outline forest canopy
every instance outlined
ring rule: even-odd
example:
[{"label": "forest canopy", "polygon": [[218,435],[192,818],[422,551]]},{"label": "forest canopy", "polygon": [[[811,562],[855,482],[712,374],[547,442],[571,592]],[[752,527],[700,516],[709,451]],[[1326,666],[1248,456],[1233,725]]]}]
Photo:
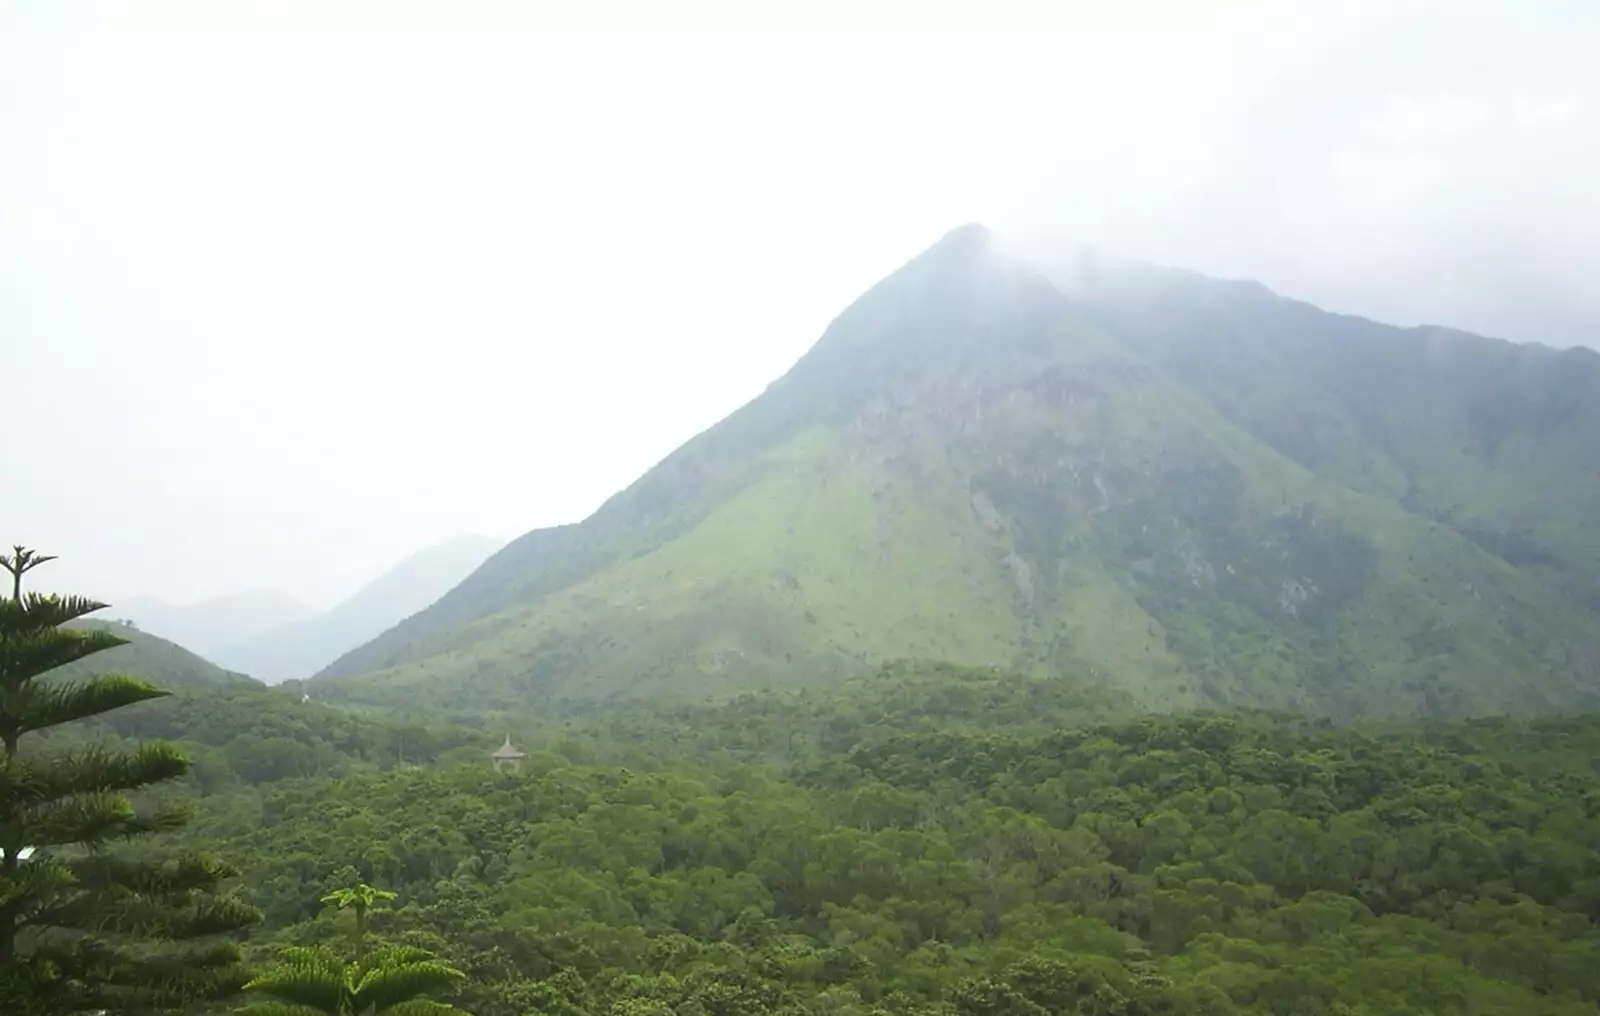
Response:
[{"label": "forest canopy", "polygon": [[337,887],[368,881],[398,893],[393,907],[373,914],[375,941],[432,951],[468,975],[451,1000],[478,1016],[548,1013],[1263,1013],[1594,1013],[1600,994],[1600,718],[1396,721],[1343,725],[1267,713],[1147,715],[1088,683],[907,663],[830,691],[772,692],[655,714],[646,710],[513,730],[526,756],[515,771],[495,772],[489,755],[502,739],[482,734],[423,763],[382,753],[323,776],[216,784],[189,832],[247,870],[252,900],[266,915],[251,944],[263,960],[280,946],[334,943],[349,931],[320,899]]}]

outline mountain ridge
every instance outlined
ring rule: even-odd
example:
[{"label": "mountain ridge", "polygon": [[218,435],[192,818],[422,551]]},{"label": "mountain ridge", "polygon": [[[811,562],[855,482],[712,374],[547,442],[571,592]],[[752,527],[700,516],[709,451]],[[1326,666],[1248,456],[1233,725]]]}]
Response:
[{"label": "mountain ridge", "polygon": [[[762,393],[719,422],[693,436],[631,484],[613,495],[583,521],[533,530],[517,538],[429,608],[323,668],[315,678],[347,676],[379,668],[418,639],[481,616],[480,601],[502,606],[512,604],[520,592],[538,593],[568,585],[576,575],[592,574],[597,541],[589,535],[598,528],[601,540],[608,536],[630,537],[631,552],[680,535],[700,517],[693,505],[678,505],[684,512],[666,519],[647,507],[648,501],[682,500],[680,487],[704,481],[715,489],[718,477],[697,475],[699,460],[722,461],[751,443],[765,447],[781,435],[791,434],[796,388],[806,382],[829,384],[841,381],[816,366],[818,355],[862,307],[875,300],[892,300],[908,277],[945,257],[971,259],[993,240],[990,229],[974,222],[955,228],[897,272],[878,282],[832,320],[819,341],[788,371],[768,385]],[[567,567],[548,573],[540,571],[559,555],[568,555]]]},{"label": "mountain ridge", "polygon": [[[1364,378],[1349,352],[1405,330],[1294,307],[1258,284],[1183,282],[1154,273],[1062,285],[1045,269],[996,254],[989,230],[962,226],[872,287],[837,316],[811,350],[758,397],[681,447],[581,523],[524,534],[433,606],[319,672],[330,692],[367,700],[400,693],[524,705],[835,680],[899,655],[1098,675],[1155,706],[1259,705],[1338,713],[1540,708],[1594,701],[1600,673],[1593,612],[1543,588],[1550,576],[1495,555],[1416,508],[1448,483],[1509,488],[1505,502],[1477,511],[1479,519],[1508,527],[1528,514],[1483,446],[1463,479],[1429,464],[1469,407],[1503,391],[1478,342],[1455,339],[1453,353],[1473,368],[1448,387],[1438,361],[1377,359],[1378,369],[1411,371],[1362,401]],[[1583,417],[1510,413],[1499,428],[1518,441],[1548,423],[1573,464],[1600,454]],[[1600,553],[1580,513],[1584,487],[1524,539]],[[1402,423],[1401,379],[1445,421],[1386,459],[1377,450]],[[1585,557],[1565,579],[1575,591],[1596,580]],[[1305,403],[1279,407],[1262,384],[1285,385]],[[1418,494],[1408,509],[1391,474],[1408,470]],[[1310,355],[1340,385],[1334,393],[1304,367]]]},{"label": "mountain ridge", "polygon": [[149,681],[161,688],[207,687],[260,688],[260,683],[247,675],[232,671],[174,642],[144,631],[126,621],[91,618],[82,618],[70,623],[73,628],[105,631],[127,641],[124,645],[116,646],[50,672],[51,680],[78,680],[110,674],[130,676]]},{"label": "mountain ridge", "polygon": [[235,642],[259,636],[280,626],[315,615],[317,608],[278,590],[258,589],[220,595],[185,604],[172,604],[151,596],[129,597],[113,607],[112,617],[132,621],[143,631],[155,634],[201,653],[207,653]]},{"label": "mountain ridge", "polygon": [[[1274,298],[1271,308],[1311,327],[1279,327],[1279,353],[1302,358],[1290,371],[1257,357],[1247,372],[1229,368],[1208,348],[1204,356],[1175,337],[1176,326],[1216,328],[1216,320],[1192,299],[1149,313],[1137,325],[1110,312],[1125,335],[1220,410],[1291,459],[1331,474],[1353,488],[1398,498],[1410,510],[1446,524],[1493,552],[1538,556],[1524,530],[1533,527],[1547,557],[1571,560],[1576,568],[1545,561],[1541,573],[1600,610],[1600,543],[1588,525],[1586,507],[1600,499],[1600,453],[1591,442],[1554,461],[1538,445],[1565,424],[1571,437],[1600,434],[1600,353],[1581,347],[1563,348],[1475,336],[1433,325],[1399,330],[1347,315],[1329,315],[1302,301]],[[1448,405],[1415,419],[1397,415],[1427,404],[1420,398],[1377,397],[1383,390],[1432,375],[1440,387],[1469,386],[1455,409],[1456,421],[1438,418]],[[1270,379],[1270,391],[1292,391],[1293,416],[1244,389],[1239,378]],[[1338,462],[1339,432],[1358,430],[1367,438],[1367,461]],[[1485,464],[1517,476],[1513,483],[1498,483]],[[1502,500],[1499,512],[1474,503],[1487,496]],[[1443,433],[1454,427],[1460,441],[1452,449]],[[1335,337],[1326,329],[1329,321],[1348,326]],[[1441,453],[1451,456],[1449,472],[1438,468]],[[1430,429],[1436,432],[1424,443],[1414,438]],[[1101,300],[1097,309],[1107,314],[1112,303]]]},{"label": "mountain ridge", "polygon": [[471,534],[455,537],[416,551],[365,584],[333,608],[266,631],[251,639],[219,647],[215,656],[227,665],[271,683],[310,677],[318,668],[433,603],[505,543],[499,540]]}]

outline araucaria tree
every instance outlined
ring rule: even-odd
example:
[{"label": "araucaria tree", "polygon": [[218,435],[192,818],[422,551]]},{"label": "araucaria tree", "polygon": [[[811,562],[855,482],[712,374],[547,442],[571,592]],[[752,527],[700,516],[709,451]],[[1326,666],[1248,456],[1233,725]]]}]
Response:
[{"label": "araucaria tree", "polygon": [[281,951],[278,965],[247,984],[244,989],[267,996],[269,1001],[255,1002],[238,1010],[239,1016],[468,1016],[450,1004],[427,997],[447,990],[465,975],[426,950],[401,945],[367,949],[367,915],[375,903],[396,898],[396,893],[363,884],[324,896],[323,901],[354,909],[353,959],[345,959],[326,947],[292,947]]},{"label": "araucaria tree", "polygon": [[247,979],[237,945],[225,936],[260,919],[260,913],[223,889],[234,870],[202,854],[156,861],[120,856],[110,847],[179,827],[186,821],[182,809],[139,811],[126,795],[184,775],[190,763],[174,746],[153,743],[128,752],[95,746],[50,751],[30,735],[167,694],[134,677],[106,676],[68,682],[50,671],[127,642],[103,629],[65,625],[106,606],[84,598],[23,594],[23,575],[50,559],[18,546],[0,564],[13,578],[9,598],[0,593],[0,907],[0,1012],[8,1016],[55,1016],[83,1013],[139,1014],[169,1012],[201,1000],[234,994]]}]

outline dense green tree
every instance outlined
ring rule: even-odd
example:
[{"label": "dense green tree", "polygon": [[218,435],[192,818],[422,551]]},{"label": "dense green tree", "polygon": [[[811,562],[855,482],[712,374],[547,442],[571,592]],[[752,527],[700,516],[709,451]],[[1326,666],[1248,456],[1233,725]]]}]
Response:
[{"label": "dense green tree", "polygon": [[[387,749],[398,714],[346,714],[270,690],[194,690],[125,713],[151,716],[135,737],[173,730],[224,752],[239,736],[288,737],[325,755],[314,776],[243,782],[223,764],[224,779],[178,787],[204,801],[197,822],[178,834],[240,858],[267,920],[246,945],[263,960],[295,947],[354,987],[350,926],[366,924],[372,952],[417,948],[464,973],[449,999],[478,1016],[688,1016],[767,1012],[798,1016],[951,1016],[971,1012],[1346,1016],[1397,1012],[1596,1016],[1600,1005],[1600,716],[1341,725],[1264,713],[1146,716],[1106,711],[1073,682],[944,667],[907,668],[807,694],[779,691],[660,711],[621,708],[584,719],[480,717],[480,730],[434,726],[437,761],[421,767]],[[485,761],[509,724],[529,755],[517,778],[496,778]],[[374,882],[397,893],[392,906],[354,912]]]},{"label": "dense green tree", "polygon": [[355,919],[352,937],[353,958],[345,959],[327,947],[290,947],[281,952],[277,966],[246,983],[245,990],[268,996],[272,1001],[251,1003],[238,1011],[245,1016],[442,1016],[461,1011],[425,996],[448,989],[465,976],[429,951],[413,946],[384,946],[370,951],[367,946],[367,916],[374,903],[395,898],[396,894],[364,884],[337,890],[322,899],[353,910]]},{"label": "dense green tree", "polygon": [[[1600,996],[1600,717],[1340,726],[1269,714],[1142,716],[1113,721],[1070,710],[1071,684],[948,669],[894,674],[830,690],[750,696],[691,709],[611,714],[520,731],[530,757],[518,779],[496,778],[484,761],[502,734],[435,766],[365,769],[334,779],[276,781],[209,797],[204,834],[249,853],[259,899],[274,918],[267,947],[325,945],[352,916],[316,904],[338,886],[383,880],[398,904],[370,914],[375,948],[418,946],[468,974],[454,996],[477,1016],[769,1013],[822,1016],[956,1016],[960,1013],[1276,1014],[1435,1013],[1595,1014]],[[986,705],[940,715],[938,703],[977,698]],[[1025,704],[1062,702],[1027,716]]]},{"label": "dense green tree", "polygon": [[464,975],[440,961],[430,952],[416,947],[398,946],[370,950],[361,960],[346,960],[324,947],[291,947],[282,951],[277,966],[248,983],[245,989],[272,997],[270,1001],[252,1003],[237,1011],[244,1016],[438,1016],[461,1012],[452,1006],[422,996],[448,988]]},{"label": "dense green tree", "polygon": [[238,946],[222,936],[256,922],[261,915],[222,888],[234,869],[198,852],[166,861],[111,851],[114,844],[181,828],[187,817],[180,809],[137,810],[127,795],[185,775],[190,763],[175,747],[157,743],[122,752],[99,746],[34,751],[30,735],[156,698],[165,693],[145,681],[113,674],[78,680],[53,679],[49,672],[125,642],[105,628],[75,629],[66,625],[106,605],[83,598],[23,594],[22,577],[49,558],[19,546],[0,563],[13,577],[11,596],[0,601],[0,950],[0,1011],[12,1016],[108,1011],[126,1015],[171,1010],[196,1000],[233,994],[245,980]]}]

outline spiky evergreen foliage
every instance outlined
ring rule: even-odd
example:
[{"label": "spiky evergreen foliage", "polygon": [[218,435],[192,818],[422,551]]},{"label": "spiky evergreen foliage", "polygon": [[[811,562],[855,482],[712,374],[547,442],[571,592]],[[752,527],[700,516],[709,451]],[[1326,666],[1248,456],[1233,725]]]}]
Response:
[{"label": "spiky evergreen foliage", "polygon": [[355,953],[358,961],[364,957],[367,926],[367,915],[375,903],[388,901],[397,898],[396,892],[376,888],[365,883],[361,883],[354,887],[339,889],[321,898],[323,903],[336,902],[341,909],[348,907],[352,908],[355,916],[354,937]]},{"label": "spiky evergreen foliage", "polygon": [[272,1001],[254,1003],[239,1010],[240,1016],[442,1016],[461,1013],[461,1009],[424,997],[447,989],[465,976],[426,950],[412,947],[384,947],[369,951],[366,946],[367,914],[374,903],[395,898],[395,893],[364,885],[338,890],[322,899],[355,909],[354,960],[347,961],[326,947],[295,947],[282,950],[278,966],[249,982],[244,989],[271,997]]},{"label": "spiky evergreen foliage", "polygon": [[10,1016],[47,1016],[104,1011],[130,1015],[173,1011],[198,1000],[233,995],[246,980],[237,945],[221,937],[259,920],[260,913],[228,893],[221,884],[237,872],[215,859],[197,854],[161,862],[119,856],[108,847],[183,826],[187,816],[179,809],[137,810],[127,794],[186,774],[190,762],[173,746],[153,743],[128,752],[89,747],[54,753],[30,750],[26,735],[166,695],[148,682],[117,674],[70,682],[48,676],[54,670],[125,642],[104,629],[79,630],[63,626],[106,606],[86,598],[22,593],[22,575],[48,559],[19,546],[0,562],[14,578],[11,598],[0,598],[0,942],[0,1012]]},{"label": "spiky evergreen foliage", "polygon": [[360,960],[346,961],[325,947],[294,947],[283,950],[277,967],[250,982],[246,989],[273,997],[273,1001],[255,1003],[238,1010],[244,1016],[439,1016],[462,1013],[453,1006],[422,997],[448,988],[465,975],[425,950],[411,947],[385,947],[368,951]]}]

